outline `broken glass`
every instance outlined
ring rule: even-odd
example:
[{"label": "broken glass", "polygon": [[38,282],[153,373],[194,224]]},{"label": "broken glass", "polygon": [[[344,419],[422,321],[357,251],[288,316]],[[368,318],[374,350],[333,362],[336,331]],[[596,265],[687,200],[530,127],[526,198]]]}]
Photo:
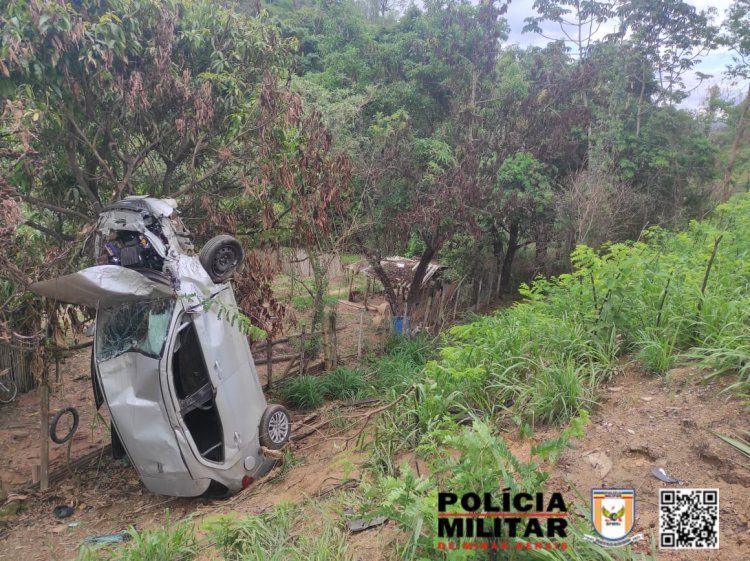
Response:
[{"label": "broken glass", "polygon": [[108,360],[127,352],[138,352],[153,358],[159,358],[162,354],[174,307],[174,300],[169,298],[154,300],[122,303],[99,310],[97,318],[96,356],[98,361]]}]

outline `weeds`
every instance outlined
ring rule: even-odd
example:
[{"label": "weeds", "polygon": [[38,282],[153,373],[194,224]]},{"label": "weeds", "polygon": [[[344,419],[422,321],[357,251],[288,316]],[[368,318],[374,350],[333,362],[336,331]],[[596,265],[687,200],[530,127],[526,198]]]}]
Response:
[{"label": "weeds", "polygon": [[197,558],[199,551],[199,544],[195,534],[195,526],[189,521],[171,522],[167,511],[164,526],[145,531],[138,531],[133,528],[129,529],[131,540],[124,546],[113,551],[93,549],[85,546],[80,549],[77,557],[78,561],[93,561],[98,560],[119,561],[186,561]]},{"label": "weeds", "polygon": [[309,503],[277,506],[268,514],[240,518],[235,514],[214,516],[207,519],[199,526],[185,522],[169,525],[169,519],[163,528],[156,528],[139,532],[131,529],[132,540],[126,545],[113,550],[82,548],[78,554],[77,561],[187,561],[198,557],[231,561],[350,561],[352,557],[347,550],[346,536],[320,506]]},{"label": "weeds", "polygon": [[365,378],[365,373],[359,369],[339,368],[321,377],[321,383],[324,396],[328,399],[335,400],[350,400],[359,399],[371,394],[370,387]]},{"label": "weeds", "polygon": [[324,390],[323,385],[318,377],[307,375],[294,377],[286,381],[281,387],[280,394],[284,402],[295,408],[306,409],[310,409],[318,407],[324,403]]}]

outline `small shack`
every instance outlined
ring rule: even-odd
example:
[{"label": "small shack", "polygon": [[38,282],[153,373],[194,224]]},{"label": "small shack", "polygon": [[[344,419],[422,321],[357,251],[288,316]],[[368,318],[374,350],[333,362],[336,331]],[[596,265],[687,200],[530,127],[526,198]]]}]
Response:
[{"label": "small shack", "polygon": [[[383,259],[380,263],[396,293],[397,297],[405,301],[411,288],[413,278],[420,260],[399,256],[391,256]],[[365,302],[370,291],[371,281],[379,280],[373,268],[365,259],[356,263],[347,266],[346,268],[351,275],[350,280],[350,301],[353,296],[351,288],[355,274],[363,274],[368,280],[365,292]],[[432,291],[442,288],[443,281],[441,272],[448,267],[433,260],[429,265],[421,284],[422,289],[428,288]]]}]

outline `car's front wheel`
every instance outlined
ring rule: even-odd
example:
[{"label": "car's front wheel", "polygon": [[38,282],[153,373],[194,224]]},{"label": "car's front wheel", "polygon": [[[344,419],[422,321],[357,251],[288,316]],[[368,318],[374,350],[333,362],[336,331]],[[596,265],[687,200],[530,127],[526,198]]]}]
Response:
[{"label": "car's front wheel", "polygon": [[279,450],[283,448],[289,440],[291,431],[291,418],[286,408],[280,405],[269,405],[266,409],[261,419],[259,437],[261,446],[265,447],[272,450]]},{"label": "car's front wheel", "polygon": [[222,283],[229,279],[232,275],[241,265],[244,259],[244,252],[242,247],[238,240],[231,236],[227,235],[220,235],[214,237],[207,242],[201,250],[199,256],[201,264],[208,274],[214,283]]}]

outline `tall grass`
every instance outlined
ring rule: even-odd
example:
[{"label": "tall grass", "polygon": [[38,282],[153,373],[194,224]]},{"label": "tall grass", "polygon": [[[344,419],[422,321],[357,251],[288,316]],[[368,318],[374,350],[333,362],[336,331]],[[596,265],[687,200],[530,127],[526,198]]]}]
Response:
[{"label": "tall grass", "polygon": [[750,197],[746,193],[717,208],[711,219],[691,222],[684,231],[670,232],[657,228],[647,231],[643,241],[607,245],[599,250],[580,245],[571,256],[574,271],[549,279],[540,278],[520,288],[525,300],[508,309],[451,329],[437,359],[426,366],[424,385],[434,385],[447,402],[458,392],[458,402],[468,409],[491,415],[507,409],[518,419],[560,424],[594,403],[597,387],[618,371],[624,354],[631,354],[646,371],[656,375],[666,374],[680,355],[697,360],[708,369],[707,377],[731,374],[737,377],[732,387],[746,393],[750,386]]}]

